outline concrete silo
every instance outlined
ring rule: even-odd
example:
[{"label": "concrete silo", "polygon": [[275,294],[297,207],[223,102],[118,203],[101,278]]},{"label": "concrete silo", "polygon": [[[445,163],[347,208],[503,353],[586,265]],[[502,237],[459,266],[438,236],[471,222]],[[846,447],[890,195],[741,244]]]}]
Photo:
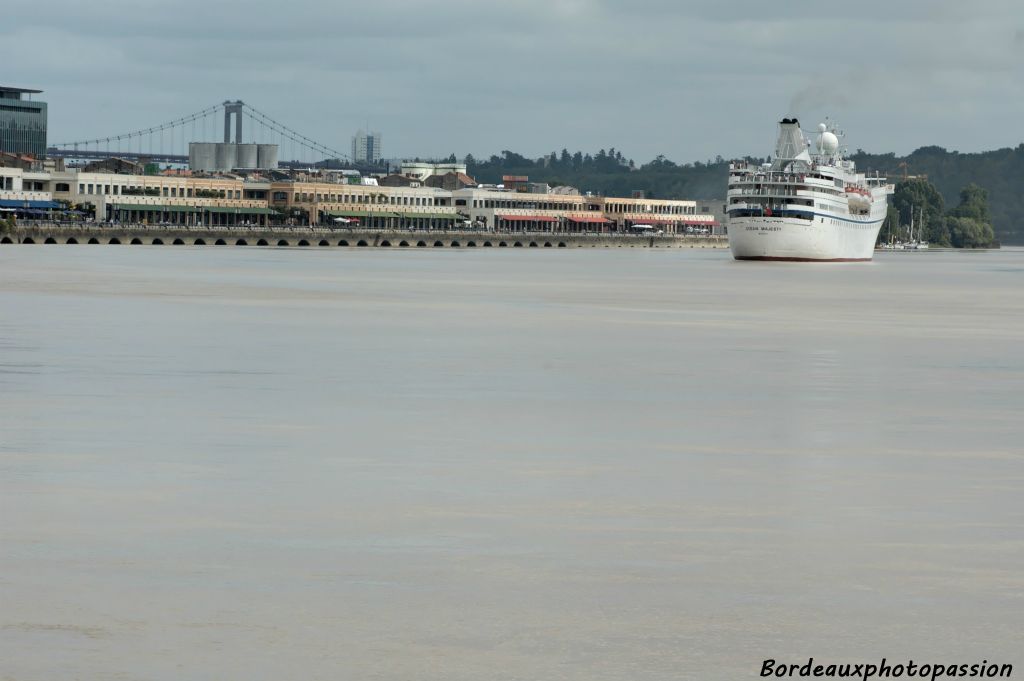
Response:
[{"label": "concrete silo", "polygon": [[258,168],[263,169],[274,169],[278,167],[278,145],[274,144],[258,144]]},{"label": "concrete silo", "polygon": [[216,143],[216,170],[221,171],[229,171],[236,167],[237,145],[230,143]]},{"label": "concrete silo", "polygon": [[216,160],[216,143],[198,142],[190,142],[189,147],[189,166],[192,171],[213,171],[217,169]]},{"label": "concrete silo", "polygon": [[252,169],[258,167],[258,149],[256,144],[248,143],[237,144],[235,168]]}]

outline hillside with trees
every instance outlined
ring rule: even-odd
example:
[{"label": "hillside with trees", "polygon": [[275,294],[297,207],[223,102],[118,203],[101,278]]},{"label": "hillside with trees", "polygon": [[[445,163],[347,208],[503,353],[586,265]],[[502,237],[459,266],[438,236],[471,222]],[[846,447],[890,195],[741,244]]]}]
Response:
[{"label": "hillside with trees", "polygon": [[[643,190],[647,196],[658,198],[720,198],[724,200],[728,162],[720,157],[704,162],[678,164],[662,156],[640,165],[612,147],[594,154],[577,151],[572,153],[565,149],[534,160],[508,150],[487,159],[466,158],[468,173],[483,183],[500,183],[503,175],[528,175],[532,181],[565,184],[603,195],[628,196],[635,190]],[[987,192],[990,217],[985,222],[992,226],[997,240],[1007,244],[1024,244],[1024,143],[1016,147],[977,153],[960,153],[935,146],[923,147],[904,157],[888,154],[872,154],[859,150],[850,156],[862,170],[876,170],[897,182],[906,174],[927,179],[942,197],[942,207],[927,224],[937,225],[940,213],[945,227],[945,206],[956,206],[960,204],[962,190],[972,184]],[[959,230],[971,229],[970,223],[956,223]],[[767,159],[747,158],[755,163]]]},{"label": "hillside with trees", "polygon": [[995,239],[989,207],[987,191],[975,184],[969,184],[961,190],[958,205],[950,210],[945,210],[945,200],[933,184],[922,178],[911,178],[897,183],[891,202],[888,216],[879,236],[880,241],[907,241],[910,237],[909,226],[914,225],[914,239],[927,241],[934,245],[961,248],[979,248],[992,246]]}]

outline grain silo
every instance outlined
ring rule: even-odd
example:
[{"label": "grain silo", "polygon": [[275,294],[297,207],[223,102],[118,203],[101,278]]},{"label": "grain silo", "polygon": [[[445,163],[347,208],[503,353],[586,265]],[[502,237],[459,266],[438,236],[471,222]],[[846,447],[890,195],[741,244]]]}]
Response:
[{"label": "grain silo", "polygon": [[216,170],[221,171],[229,171],[236,167],[236,163],[237,145],[230,143],[216,143]]},{"label": "grain silo", "polygon": [[253,169],[258,167],[258,152],[257,145],[252,143],[243,143],[235,145],[237,149],[236,154],[236,160],[234,168],[249,169]]},{"label": "grain silo", "polygon": [[217,144],[204,142],[189,142],[189,166],[192,171],[213,171],[217,169],[216,162],[216,150]]},{"label": "grain silo", "polygon": [[278,145],[274,144],[258,144],[258,168],[263,169],[276,169],[278,166]]}]

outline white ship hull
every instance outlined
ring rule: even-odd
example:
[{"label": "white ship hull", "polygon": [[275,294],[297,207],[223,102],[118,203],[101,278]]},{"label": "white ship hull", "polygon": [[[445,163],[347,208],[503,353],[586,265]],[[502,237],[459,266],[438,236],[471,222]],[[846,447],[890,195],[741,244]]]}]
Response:
[{"label": "white ship hull", "polygon": [[884,220],[884,214],[873,220],[865,219],[861,221],[815,216],[813,220],[787,217],[773,217],[755,216],[730,218],[728,225],[728,235],[731,252],[737,260],[829,261],[871,261],[878,233]]}]

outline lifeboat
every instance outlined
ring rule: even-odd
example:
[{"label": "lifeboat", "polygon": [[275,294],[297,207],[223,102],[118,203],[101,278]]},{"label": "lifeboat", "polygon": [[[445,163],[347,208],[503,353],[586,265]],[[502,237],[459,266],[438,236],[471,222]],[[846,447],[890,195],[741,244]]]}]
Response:
[{"label": "lifeboat", "polygon": [[872,199],[870,191],[866,188],[855,185],[849,185],[845,187],[845,191],[851,211],[855,213],[861,213],[870,209]]}]

